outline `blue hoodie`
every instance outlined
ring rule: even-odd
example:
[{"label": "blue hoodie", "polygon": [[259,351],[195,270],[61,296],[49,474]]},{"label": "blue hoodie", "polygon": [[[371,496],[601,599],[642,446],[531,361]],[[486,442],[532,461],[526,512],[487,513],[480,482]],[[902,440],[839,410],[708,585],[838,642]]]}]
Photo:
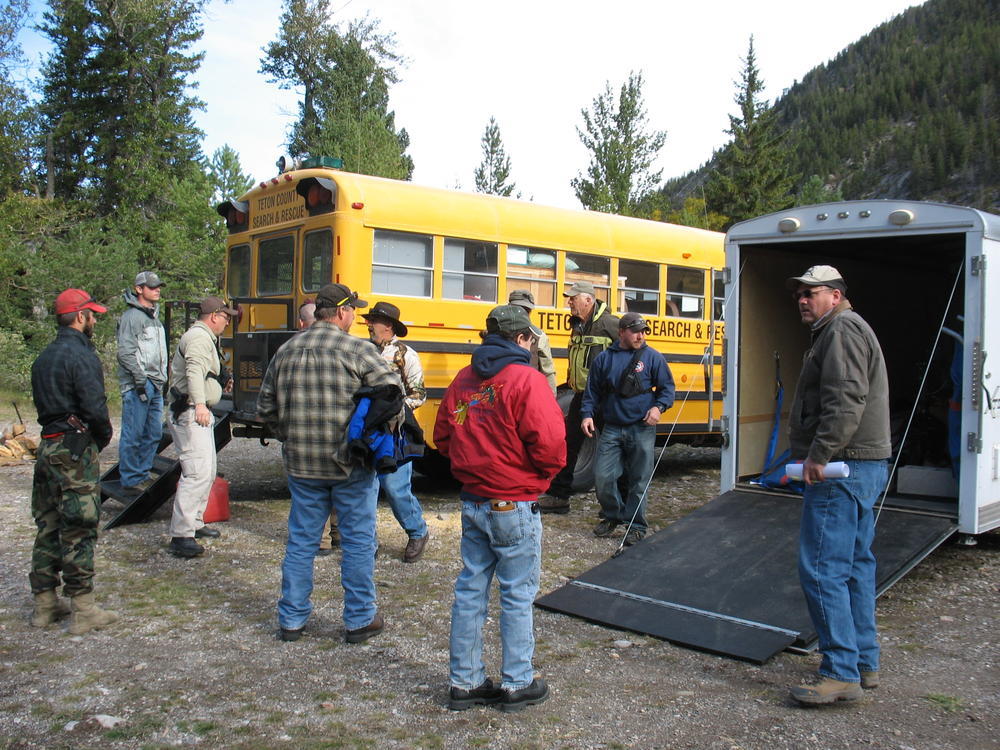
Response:
[{"label": "blue hoodie", "polygon": [[486,379],[494,376],[509,364],[522,364],[530,367],[530,353],[513,342],[495,334],[489,334],[483,339],[483,343],[472,353],[471,364],[473,369],[480,378]]}]

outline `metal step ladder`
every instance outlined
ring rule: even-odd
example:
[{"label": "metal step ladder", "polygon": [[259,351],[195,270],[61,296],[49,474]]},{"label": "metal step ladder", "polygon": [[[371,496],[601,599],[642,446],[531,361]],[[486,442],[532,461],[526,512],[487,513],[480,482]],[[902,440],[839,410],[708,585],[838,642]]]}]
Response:
[{"label": "metal step ladder", "polygon": [[[138,494],[125,494],[122,489],[119,466],[115,464],[102,475],[99,483],[102,503],[109,498],[116,500],[124,504],[124,508],[104,526],[104,530],[127,524],[144,522],[175,494],[177,484],[181,474],[180,460],[162,455],[162,452],[173,443],[169,430],[164,429],[151,472],[151,479],[146,482]],[[216,452],[220,451],[233,439],[230,423],[231,411],[214,411],[216,416],[216,423],[214,429]],[[232,406],[231,400],[222,403]]]}]

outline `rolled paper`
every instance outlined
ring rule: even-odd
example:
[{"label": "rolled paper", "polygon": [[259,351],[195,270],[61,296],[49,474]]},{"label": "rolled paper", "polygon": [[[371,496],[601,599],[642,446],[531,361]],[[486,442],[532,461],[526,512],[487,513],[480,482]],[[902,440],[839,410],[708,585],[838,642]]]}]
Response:
[{"label": "rolled paper", "polygon": [[[832,462],[824,465],[824,478],[846,478],[850,476],[850,469],[848,464],[844,462]],[[803,473],[803,464],[799,463],[785,465],[785,472],[787,477],[792,480],[802,481]]]}]

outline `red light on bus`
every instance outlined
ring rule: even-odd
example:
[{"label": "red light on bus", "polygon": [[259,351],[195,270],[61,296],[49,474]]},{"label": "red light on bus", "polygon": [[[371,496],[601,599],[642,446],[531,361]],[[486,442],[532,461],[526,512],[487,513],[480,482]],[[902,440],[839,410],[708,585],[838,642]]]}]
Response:
[{"label": "red light on bus", "polygon": [[246,223],[247,219],[247,215],[245,213],[235,209],[231,209],[228,213],[227,220],[227,226],[231,228],[240,226]]},{"label": "red light on bus", "polygon": [[272,178],[271,182],[275,185],[279,184],[279,181],[277,177],[273,178]]},{"label": "red light on bus", "polygon": [[690,259],[692,256],[692,254],[690,253],[682,253],[682,257],[685,259]]},{"label": "red light on bus", "polygon": [[290,174],[286,173],[282,176],[284,176],[285,181],[291,181],[294,179],[293,178]]},{"label": "red light on bus", "polygon": [[236,318],[234,322],[234,330],[239,327],[244,315],[244,308],[243,304],[238,304],[236,310],[237,308],[237,314]]},{"label": "red light on bus", "polygon": [[260,188],[265,188],[267,187],[267,183],[265,182],[261,182],[259,185]]},{"label": "red light on bus", "polygon": [[431,322],[427,324],[431,327],[444,327],[444,323],[437,323]]},{"label": "red light on bus", "polygon": [[332,192],[317,183],[314,183],[308,187],[307,200],[307,205],[311,208],[315,208],[322,205],[326,205],[332,202]]},{"label": "red light on bus", "polygon": [[354,202],[351,204],[351,208],[359,210],[364,208],[364,203],[362,202]]}]

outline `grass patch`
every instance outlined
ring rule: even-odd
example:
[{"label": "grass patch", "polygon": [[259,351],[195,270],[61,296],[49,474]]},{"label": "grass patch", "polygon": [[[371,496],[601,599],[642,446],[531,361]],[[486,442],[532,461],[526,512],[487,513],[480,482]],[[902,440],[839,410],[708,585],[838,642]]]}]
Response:
[{"label": "grass patch", "polygon": [[947,712],[956,712],[960,710],[964,707],[963,702],[959,698],[942,694],[932,693],[921,697],[929,702],[939,707]]}]

